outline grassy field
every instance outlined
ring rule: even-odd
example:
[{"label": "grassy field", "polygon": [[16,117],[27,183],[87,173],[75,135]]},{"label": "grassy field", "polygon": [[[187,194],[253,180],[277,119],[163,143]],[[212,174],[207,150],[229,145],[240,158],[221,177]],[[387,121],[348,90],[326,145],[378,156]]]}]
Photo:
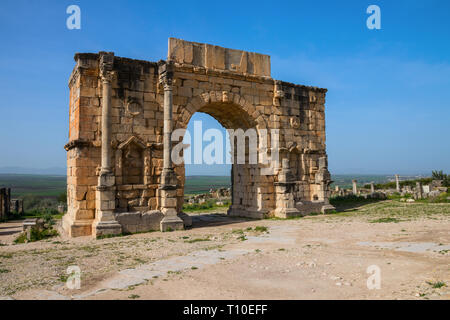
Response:
[{"label": "grassy field", "polygon": [[231,186],[231,177],[227,176],[187,176],[185,186],[185,194],[196,194],[209,192],[210,189],[213,188],[215,189],[223,187],[227,188]]},{"label": "grassy field", "polygon": [[[25,195],[35,195],[44,198],[55,198],[62,193],[66,191],[66,177],[64,176],[37,175],[25,174],[0,174],[0,187],[7,187],[11,188],[12,196],[14,198],[19,198]],[[224,176],[186,176],[185,194],[193,194],[206,193],[212,188],[230,187],[231,183],[230,177]]]},{"label": "grassy field", "polygon": [[62,193],[66,191],[66,176],[61,176],[20,174],[0,174],[0,187],[7,187],[11,188],[12,198],[19,198],[25,195],[35,195],[40,197],[55,198]]}]

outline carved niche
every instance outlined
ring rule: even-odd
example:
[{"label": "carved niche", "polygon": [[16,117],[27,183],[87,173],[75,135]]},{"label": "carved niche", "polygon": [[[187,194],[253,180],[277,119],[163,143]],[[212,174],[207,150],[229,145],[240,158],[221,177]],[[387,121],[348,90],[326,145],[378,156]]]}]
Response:
[{"label": "carved niche", "polygon": [[144,142],[135,136],[132,136],[123,142],[117,147],[116,154],[116,174],[117,184],[128,185],[145,184],[149,184],[148,177],[150,176],[151,168],[150,169],[151,161],[151,155],[150,150]]}]

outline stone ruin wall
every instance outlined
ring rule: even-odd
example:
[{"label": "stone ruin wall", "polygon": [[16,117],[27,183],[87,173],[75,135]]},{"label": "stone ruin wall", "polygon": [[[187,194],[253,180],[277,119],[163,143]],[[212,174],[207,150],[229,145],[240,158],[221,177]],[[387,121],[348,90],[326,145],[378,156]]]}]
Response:
[{"label": "stone ruin wall", "polygon": [[11,193],[11,189],[9,188],[0,188],[0,220],[6,219],[10,211]]},{"label": "stone ruin wall", "polygon": [[[292,190],[276,192],[279,175],[263,176],[259,174],[260,165],[233,165],[232,176],[233,185],[231,214],[259,217],[273,215],[281,200],[287,199],[303,206],[304,212],[319,211],[323,203],[327,204],[329,177],[327,166],[325,144],[325,118],[324,109],[326,89],[297,85],[272,79],[270,75],[270,57],[263,55],[174,39],[169,40],[169,57],[173,62],[174,71],[172,84],[173,100],[173,128],[186,128],[190,118],[197,111],[205,112],[213,116],[226,128],[280,129],[280,159],[288,159],[291,171]],[[160,79],[158,63],[117,57],[110,52],[75,54],[76,65],[69,80],[70,96],[70,109],[69,142],[65,147],[67,151],[67,174],[68,212],[63,220],[63,227],[72,236],[95,234],[93,223],[98,213],[99,202],[96,196],[98,189],[101,166],[102,128],[102,91],[101,62],[104,55],[113,58],[111,88],[111,112],[110,116],[112,169],[115,177],[115,196],[110,205],[115,212],[124,212],[161,210],[160,190],[163,161],[164,92]],[[174,166],[177,180],[177,212],[182,210],[184,192],[184,165]]]},{"label": "stone ruin wall", "polygon": [[24,213],[23,200],[24,199],[12,199],[11,196],[11,188],[0,188],[0,220],[2,220],[7,219],[10,214],[14,213],[22,215]]}]

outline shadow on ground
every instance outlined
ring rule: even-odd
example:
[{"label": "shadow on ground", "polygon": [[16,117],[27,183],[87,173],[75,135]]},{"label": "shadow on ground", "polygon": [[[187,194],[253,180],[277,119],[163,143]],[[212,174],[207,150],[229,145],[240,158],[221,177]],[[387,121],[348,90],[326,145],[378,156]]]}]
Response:
[{"label": "shadow on ground", "polygon": [[217,213],[211,212],[213,213],[201,213],[197,214],[193,213],[188,213],[192,218],[192,229],[196,228],[211,227],[227,225],[232,224],[237,224],[245,222],[255,220],[250,218],[240,217],[233,217],[228,215],[224,213]]},{"label": "shadow on ground", "polygon": [[2,225],[0,227],[0,237],[5,236],[7,236],[20,233],[22,230],[22,221],[8,221],[10,222],[2,223]]},{"label": "shadow on ground", "polygon": [[330,199],[330,203],[335,207],[337,212],[349,212],[356,211],[361,207],[368,204],[379,203],[377,202],[387,201],[384,199],[361,199],[357,198],[359,199]]}]

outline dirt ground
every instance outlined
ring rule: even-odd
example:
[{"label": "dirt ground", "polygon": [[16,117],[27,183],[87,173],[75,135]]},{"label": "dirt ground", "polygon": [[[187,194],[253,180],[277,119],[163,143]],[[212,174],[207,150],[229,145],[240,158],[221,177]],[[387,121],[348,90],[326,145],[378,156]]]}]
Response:
[{"label": "dirt ground", "polygon": [[[35,243],[12,245],[12,230],[20,230],[20,223],[0,224],[0,296],[4,299],[420,299],[450,299],[450,204],[403,203],[395,201],[383,201],[364,205],[349,205],[340,213],[285,220],[270,219],[254,220],[231,218],[220,212],[195,214],[193,229],[166,233],[155,232],[98,240],[87,238],[70,239],[59,237]],[[71,265],[81,269],[81,289],[69,289],[67,269]],[[376,276],[366,271],[379,270],[379,289],[367,285]]]}]

